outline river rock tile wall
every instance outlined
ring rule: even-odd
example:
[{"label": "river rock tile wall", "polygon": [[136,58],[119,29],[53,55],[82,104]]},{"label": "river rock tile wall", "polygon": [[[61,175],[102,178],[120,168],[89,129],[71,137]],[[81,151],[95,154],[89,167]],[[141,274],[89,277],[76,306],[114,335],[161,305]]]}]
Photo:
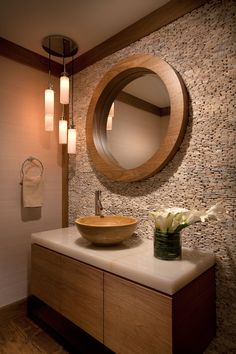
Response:
[{"label": "river rock tile wall", "polygon": [[[235,2],[214,0],[146,37],[92,65],[75,76],[75,113],[78,135],[76,156],[71,156],[69,166],[69,221],[71,226],[78,215],[94,214],[94,190],[101,189],[105,213],[127,214],[137,217],[140,221],[137,233],[139,237],[152,238],[153,227],[147,213],[161,205],[194,208],[209,207],[220,200],[230,214],[227,222],[217,222],[193,225],[183,231],[183,245],[213,251],[217,258],[217,336],[207,349],[206,353],[236,353],[235,334],[236,323],[235,318],[236,311],[235,296],[236,292],[235,269],[236,256],[235,213],[235,133],[236,129],[235,118],[235,56],[236,52],[235,23]],[[94,170],[86,150],[85,128],[86,116],[90,100],[98,82],[111,67],[123,58],[138,53],[149,53],[159,56],[170,64],[181,74],[189,94],[189,122],[182,145],[172,161],[159,173],[145,181],[129,183],[112,183]]]}]

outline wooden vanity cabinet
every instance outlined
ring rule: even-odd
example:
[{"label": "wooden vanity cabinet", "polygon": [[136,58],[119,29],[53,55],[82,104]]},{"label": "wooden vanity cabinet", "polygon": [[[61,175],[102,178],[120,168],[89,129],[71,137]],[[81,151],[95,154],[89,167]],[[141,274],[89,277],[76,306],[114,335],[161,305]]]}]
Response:
[{"label": "wooden vanity cabinet", "polygon": [[173,295],[167,295],[118,276],[109,273],[35,244],[32,247],[32,262],[31,293],[89,334],[117,354],[197,354],[202,353],[215,334],[215,290],[214,267],[209,269]]}]

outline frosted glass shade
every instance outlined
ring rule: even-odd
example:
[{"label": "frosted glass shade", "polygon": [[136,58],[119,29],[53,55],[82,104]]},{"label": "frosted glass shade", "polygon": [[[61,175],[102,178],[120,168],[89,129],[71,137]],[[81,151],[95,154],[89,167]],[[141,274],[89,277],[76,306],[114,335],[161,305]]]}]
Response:
[{"label": "frosted glass shade", "polygon": [[112,122],[114,115],[114,102],[113,102],[110,109],[107,120],[106,130],[112,130]]},{"label": "frosted glass shade", "polygon": [[75,154],[76,152],[76,129],[72,128],[71,128],[69,129],[68,130],[68,144],[67,146],[68,150],[67,150],[69,154]]},{"label": "frosted glass shade", "polygon": [[60,103],[63,104],[69,104],[69,77],[65,75],[62,75],[60,78]]},{"label": "frosted glass shade", "polygon": [[59,120],[59,144],[67,144],[67,122],[68,121],[60,119],[62,120]]},{"label": "frosted glass shade", "polygon": [[114,102],[113,102],[110,109],[108,116],[109,117],[114,117]]},{"label": "frosted glass shade", "polygon": [[52,115],[45,115],[45,131],[53,131],[54,126],[54,122],[53,117]]},{"label": "frosted glass shade", "polygon": [[54,90],[50,88],[45,90],[45,130],[48,131],[53,131],[53,125],[54,107]]},{"label": "frosted glass shade", "polygon": [[106,130],[109,130],[107,131],[112,130],[112,123],[113,117],[112,116],[108,116],[107,121]]}]

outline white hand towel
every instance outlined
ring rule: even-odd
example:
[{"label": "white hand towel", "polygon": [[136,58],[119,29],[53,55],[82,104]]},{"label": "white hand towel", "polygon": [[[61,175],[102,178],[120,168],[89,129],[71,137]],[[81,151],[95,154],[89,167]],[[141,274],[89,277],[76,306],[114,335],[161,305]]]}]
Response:
[{"label": "white hand towel", "polygon": [[23,178],[23,206],[26,207],[41,207],[43,204],[43,183],[42,176],[33,176],[25,175]]}]

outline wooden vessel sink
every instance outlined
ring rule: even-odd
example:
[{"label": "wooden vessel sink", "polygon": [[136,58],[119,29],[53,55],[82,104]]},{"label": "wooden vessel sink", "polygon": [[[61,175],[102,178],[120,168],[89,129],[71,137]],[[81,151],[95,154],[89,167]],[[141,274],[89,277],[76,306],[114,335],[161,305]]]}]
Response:
[{"label": "wooden vessel sink", "polygon": [[135,230],[138,222],[135,218],[126,216],[110,215],[105,216],[89,216],[81,217],[75,220],[75,223],[80,233],[84,238],[97,245],[113,245],[121,242],[131,237]]}]

